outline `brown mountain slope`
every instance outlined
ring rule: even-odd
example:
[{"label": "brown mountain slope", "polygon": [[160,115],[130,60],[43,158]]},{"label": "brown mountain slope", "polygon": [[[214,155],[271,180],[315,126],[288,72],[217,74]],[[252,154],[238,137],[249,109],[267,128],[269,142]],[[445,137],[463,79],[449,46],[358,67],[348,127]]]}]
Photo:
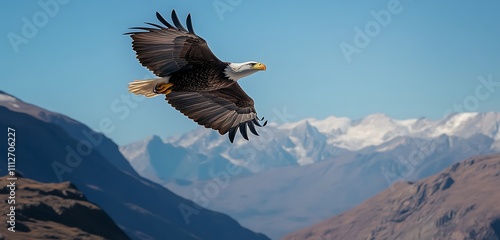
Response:
[{"label": "brown mountain slope", "polygon": [[3,220],[7,217],[6,215],[10,206],[15,206],[15,232],[8,231],[8,224],[4,220],[0,232],[0,238],[13,239],[115,239],[129,239],[126,235],[101,208],[87,201],[86,197],[69,182],[55,183],[41,183],[30,179],[20,178],[15,182],[15,205],[10,205],[6,202],[10,194],[10,187],[7,187],[11,181],[7,181],[7,176],[3,176],[1,180],[0,198],[5,200],[0,203],[0,209],[3,209]]},{"label": "brown mountain slope", "polygon": [[496,240],[500,239],[500,154],[488,156],[482,156],[466,160],[455,164],[438,174],[419,181],[415,183],[403,182],[398,182],[390,188],[350,210],[313,226],[288,235],[284,239],[288,240],[309,239],[347,239],[351,240],[364,239],[376,240],[381,239],[418,239],[473,239]]}]

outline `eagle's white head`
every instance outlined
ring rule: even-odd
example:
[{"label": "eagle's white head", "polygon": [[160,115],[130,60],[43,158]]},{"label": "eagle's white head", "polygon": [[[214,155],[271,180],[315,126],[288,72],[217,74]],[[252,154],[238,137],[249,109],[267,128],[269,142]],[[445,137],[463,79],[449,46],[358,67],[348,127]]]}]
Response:
[{"label": "eagle's white head", "polygon": [[266,66],[263,64],[258,62],[252,61],[248,61],[250,62],[236,63],[231,63],[225,68],[224,72],[226,76],[230,79],[234,81],[237,81],[242,78],[252,74],[258,71],[265,70],[266,70]]}]

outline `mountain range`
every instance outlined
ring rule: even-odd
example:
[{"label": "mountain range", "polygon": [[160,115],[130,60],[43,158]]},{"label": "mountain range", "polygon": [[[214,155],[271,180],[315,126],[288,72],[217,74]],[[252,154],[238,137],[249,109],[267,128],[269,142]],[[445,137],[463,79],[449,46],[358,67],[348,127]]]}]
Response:
[{"label": "mountain range", "polygon": [[[323,221],[352,208],[387,188],[392,189],[399,185],[390,186],[397,181],[413,181],[433,175],[462,159],[473,156],[494,153],[500,151],[500,113],[458,113],[437,120],[421,119],[396,120],[382,114],[371,115],[359,120],[331,117],[322,120],[308,119],[286,124],[271,123],[260,131],[260,135],[248,141],[238,138],[232,146],[225,137],[209,130],[200,128],[190,133],[165,139],[155,136],[127,145],[119,147],[105,136],[68,117],[24,102],[0,91],[0,128],[15,128],[19,145],[16,149],[17,169],[23,176],[44,183],[70,182],[94,204],[110,217],[127,236],[133,239],[243,239],[278,239],[290,233]],[[6,150],[0,148],[0,159],[5,162]],[[6,175],[6,163],[0,166],[0,174]]]},{"label": "mountain range", "polygon": [[[68,180],[91,201],[105,211],[120,228],[132,239],[268,239],[265,235],[253,232],[241,226],[237,221],[226,215],[206,209],[173,193],[160,185],[139,176],[121,154],[116,144],[102,134],[94,132],[86,126],[66,116],[46,110],[24,102],[4,92],[0,92],[0,129],[14,128],[16,133],[16,170],[24,177],[45,183],[55,183]],[[7,148],[0,148],[0,174],[7,175]]]},{"label": "mountain range", "polygon": [[[352,153],[367,152],[385,152],[406,144],[410,141],[415,140],[427,141],[439,138],[443,136],[465,139],[481,135],[491,140],[491,145],[487,147],[493,151],[500,151],[500,113],[493,112],[481,113],[469,112],[453,114],[438,120],[430,120],[425,118],[402,120],[392,119],[383,114],[373,114],[359,120],[353,120],[341,117],[330,117],[322,120],[306,119],[297,122],[280,125],[273,123],[263,130],[263,136],[247,141],[239,138],[233,146],[215,132],[202,128],[180,136],[168,138],[163,140],[156,136],[121,147],[121,151],[141,175],[166,180],[171,179],[202,180],[211,178],[206,171],[209,167],[215,169],[225,166],[226,161],[245,169],[244,173],[253,173],[288,166],[301,166],[314,163]],[[174,168],[164,172],[154,172],[161,170],[154,165],[164,163],[163,159],[169,161],[169,166]],[[181,165],[187,162],[191,166],[191,162],[203,162],[203,166],[189,170]],[[166,155],[157,151],[166,148],[170,155]],[[428,148],[424,144],[421,148]]]},{"label": "mountain range", "polygon": [[[385,189],[398,180],[416,180],[436,173],[465,157],[500,152],[500,113],[490,112],[486,113],[458,113],[436,120],[422,119],[396,120],[382,114],[371,115],[359,120],[351,120],[347,118],[330,117],[323,120],[309,119],[279,125],[273,122],[261,130],[262,134],[250,140],[236,139],[234,146],[229,144],[225,138],[212,131],[201,128],[181,136],[164,139],[154,136],[145,140],[120,147],[121,151],[140,175],[164,186],[183,197],[196,201],[211,209],[227,213],[251,229],[261,231],[272,238],[277,239],[292,231],[306,227],[347,210]],[[229,175],[230,179],[218,185],[216,194],[200,194]],[[227,167],[237,169],[237,174],[228,174]]]},{"label": "mountain range", "polygon": [[365,201],[357,207],[315,225],[287,235],[283,240],[358,239],[402,239],[409,240],[432,239],[475,239],[500,240],[500,234],[500,193],[498,185],[500,181],[500,154],[485,156],[480,156],[456,163],[436,175],[414,182],[398,182],[390,188]]}]

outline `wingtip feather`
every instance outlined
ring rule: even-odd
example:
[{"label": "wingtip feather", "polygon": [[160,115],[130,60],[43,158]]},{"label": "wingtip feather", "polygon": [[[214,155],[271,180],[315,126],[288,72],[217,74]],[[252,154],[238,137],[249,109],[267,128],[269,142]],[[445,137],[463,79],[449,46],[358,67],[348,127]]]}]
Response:
[{"label": "wingtip feather", "polygon": [[228,136],[231,143],[235,142],[234,141],[235,136],[238,129],[238,125],[234,127],[229,130]]},{"label": "wingtip feather", "polygon": [[244,122],[239,124],[239,128],[240,132],[244,139],[249,140],[247,132],[246,123]]},{"label": "wingtip feather", "polygon": [[194,30],[192,25],[191,14],[188,14],[186,22],[187,22],[187,28],[188,26],[189,33],[194,34],[195,34]]},{"label": "wingtip feather", "polygon": [[163,27],[157,24],[152,23],[148,22],[146,22],[144,23],[155,27],[156,27],[160,29],[164,28]]},{"label": "wingtip feather", "polygon": [[175,11],[176,10],[172,10],[172,12],[171,17],[174,24],[177,28],[177,29],[187,32],[187,31],[184,27],[179,20]]},{"label": "wingtip feather", "polygon": [[256,130],[254,125],[252,121],[248,121],[247,124],[250,130],[254,135],[259,136],[258,132]]},{"label": "wingtip feather", "polygon": [[156,12],[156,16],[159,21],[169,28],[171,28],[176,29],[176,28],[163,18],[159,12]]}]

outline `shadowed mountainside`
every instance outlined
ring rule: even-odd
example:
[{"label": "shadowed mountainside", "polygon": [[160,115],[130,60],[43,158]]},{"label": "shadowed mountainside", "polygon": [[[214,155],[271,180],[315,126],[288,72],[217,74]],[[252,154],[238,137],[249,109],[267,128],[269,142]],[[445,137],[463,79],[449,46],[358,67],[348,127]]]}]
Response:
[{"label": "shadowed mountainside", "polygon": [[[227,215],[205,209],[188,200],[178,196],[161,186],[139,176],[134,172],[130,172],[131,167],[123,158],[114,144],[109,148],[102,149],[97,145],[92,144],[88,137],[78,138],[70,134],[56,122],[46,121],[30,114],[45,112],[41,109],[26,112],[22,107],[23,102],[11,96],[0,93],[5,101],[0,101],[0,129],[6,129],[10,127],[16,129],[16,170],[26,177],[42,182],[51,182],[70,181],[93,202],[105,210],[114,221],[133,239],[257,239],[268,239],[265,235],[253,232],[243,227],[237,222]],[[0,174],[6,175],[7,148],[0,148],[0,162],[6,163],[0,165]],[[112,154],[121,156],[120,162],[113,161],[106,158],[113,150]],[[83,129],[82,124],[74,122],[78,129]],[[97,133],[90,131],[89,135],[95,138]],[[108,150],[107,154],[101,153]]]}]

